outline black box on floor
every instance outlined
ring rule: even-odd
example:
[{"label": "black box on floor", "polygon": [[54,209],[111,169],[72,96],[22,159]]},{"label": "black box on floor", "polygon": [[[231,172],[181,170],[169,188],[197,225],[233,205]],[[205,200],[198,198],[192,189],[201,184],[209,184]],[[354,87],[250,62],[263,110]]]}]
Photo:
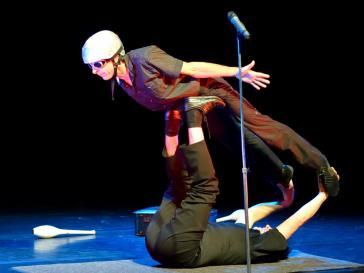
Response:
[{"label": "black box on floor", "polygon": [[[134,210],[135,218],[135,235],[140,236],[145,236],[145,232],[148,226],[148,225],[151,221],[154,214],[159,210],[159,206],[152,206],[154,207],[149,207],[135,211]],[[215,209],[211,209],[209,220],[209,222],[215,222],[217,217],[217,210]]]},{"label": "black box on floor", "polygon": [[152,207],[149,207],[135,211],[134,210],[135,216],[135,235],[140,236],[144,236],[148,225],[150,222],[154,214],[158,211],[159,207],[160,206],[156,206]]}]

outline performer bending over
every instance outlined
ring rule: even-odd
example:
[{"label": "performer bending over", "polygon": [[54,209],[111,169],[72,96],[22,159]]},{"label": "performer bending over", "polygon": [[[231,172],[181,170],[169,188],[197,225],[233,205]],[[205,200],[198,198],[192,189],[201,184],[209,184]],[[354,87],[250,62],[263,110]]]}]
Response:
[{"label": "performer bending over", "polygon": [[[254,61],[242,68],[232,67],[203,62],[185,62],[169,55],[161,49],[154,45],[136,49],[126,53],[123,45],[118,35],[108,29],[96,33],[87,39],[82,49],[82,56],[84,63],[89,65],[93,73],[105,80],[115,81],[124,89],[126,93],[143,106],[153,111],[166,111],[172,108],[179,99],[192,96],[216,96],[222,99],[226,105],[231,118],[239,120],[240,112],[240,101],[238,92],[221,77],[237,77],[241,75],[244,82],[250,84],[257,89],[264,88],[269,84],[269,75],[252,70]],[[317,149],[287,126],[259,113],[245,98],[243,102],[245,131],[246,144],[251,146],[254,150],[254,155],[259,158],[260,162],[266,161],[265,165],[272,166],[271,175],[281,180],[290,178],[294,170],[289,166],[282,163],[279,159],[270,149],[267,144],[282,151],[289,151],[301,165],[315,169],[319,177],[325,185],[331,196],[337,196],[339,189],[338,176],[332,169],[326,157]],[[240,151],[236,146],[232,151]],[[238,121],[235,126],[241,126]],[[209,122],[209,127],[215,126]],[[225,142],[225,146],[232,144]]]}]

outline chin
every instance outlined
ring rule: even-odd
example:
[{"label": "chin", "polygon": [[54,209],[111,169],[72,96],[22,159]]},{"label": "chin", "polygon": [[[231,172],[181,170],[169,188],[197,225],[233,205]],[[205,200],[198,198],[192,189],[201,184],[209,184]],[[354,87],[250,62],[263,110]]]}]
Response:
[{"label": "chin", "polygon": [[106,76],[102,76],[102,79],[106,81],[111,79],[113,77],[109,75],[104,75]]}]

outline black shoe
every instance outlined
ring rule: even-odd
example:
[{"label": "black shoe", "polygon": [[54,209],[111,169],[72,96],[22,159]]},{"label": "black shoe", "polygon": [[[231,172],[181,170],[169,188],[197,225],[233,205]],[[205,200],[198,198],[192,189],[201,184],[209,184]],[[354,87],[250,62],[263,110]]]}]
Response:
[{"label": "black shoe", "polygon": [[195,109],[198,109],[204,114],[208,113],[210,110],[217,106],[225,106],[225,102],[220,98],[216,96],[197,96],[195,97],[188,97],[184,99],[184,108],[185,112]]},{"label": "black shoe", "polygon": [[339,186],[339,177],[332,167],[322,167],[318,175],[319,180],[320,180],[329,196],[334,197],[338,195],[340,187]]},{"label": "black shoe", "polygon": [[292,179],[294,171],[293,167],[289,165],[283,165],[282,170],[282,179],[279,183],[283,185],[285,188],[289,188],[289,184]]}]

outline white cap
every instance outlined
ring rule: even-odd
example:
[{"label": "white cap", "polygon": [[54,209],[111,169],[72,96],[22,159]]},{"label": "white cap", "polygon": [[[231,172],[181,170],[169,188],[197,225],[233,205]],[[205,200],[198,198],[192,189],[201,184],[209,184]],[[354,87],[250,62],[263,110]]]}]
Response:
[{"label": "white cap", "polygon": [[122,43],[118,35],[111,31],[107,30],[103,30],[94,34],[88,38],[82,48],[82,59],[85,64],[92,63],[98,61],[112,58],[116,54],[120,51],[120,55],[124,56],[125,54],[124,48]]}]

